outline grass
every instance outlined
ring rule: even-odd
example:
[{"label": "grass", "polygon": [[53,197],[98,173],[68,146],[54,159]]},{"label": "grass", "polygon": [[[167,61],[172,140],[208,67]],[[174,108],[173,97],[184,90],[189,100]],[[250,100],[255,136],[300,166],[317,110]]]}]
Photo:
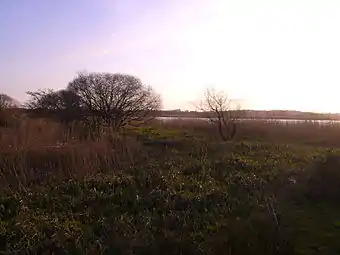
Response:
[{"label": "grass", "polygon": [[153,123],[149,126],[130,127],[120,134],[106,133],[94,139],[83,135],[75,128],[70,132],[60,125],[49,121],[25,119],[14,127],[1,128],[0,145],[0,180],[1,184],[0,203],[0,251],[4,254],[171,254],[340,254],[340,220],[339,193],[340,175],[340,152],[337,147],[340,130],[337,126],[318,126],[309,123],[280,126],[272,124],[252,123],[239,128],[235,141],[221,142],[211,127],[201,122],[181,122]]}]

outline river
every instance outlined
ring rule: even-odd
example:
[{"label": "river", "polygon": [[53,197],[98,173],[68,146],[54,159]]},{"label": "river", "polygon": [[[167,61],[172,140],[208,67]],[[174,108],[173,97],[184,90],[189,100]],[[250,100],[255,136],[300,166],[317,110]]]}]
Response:
[{"label": "river", "polygon": [[[298,124],[305,123],[316,124],[325,125],[336,124],[340,124],[340,120],[313,120],[293,119],[258,119],[252,118],[254,119],[248,118],[243,118],[238,120],[245,122],[249,121],[254,122],[254,121],[270,123],[285,124]],[[158,120],[165,121],[177,120],[190,121],[207,121],[210,119],[206,118],[202,118],[186,117],[157,117]]]}]

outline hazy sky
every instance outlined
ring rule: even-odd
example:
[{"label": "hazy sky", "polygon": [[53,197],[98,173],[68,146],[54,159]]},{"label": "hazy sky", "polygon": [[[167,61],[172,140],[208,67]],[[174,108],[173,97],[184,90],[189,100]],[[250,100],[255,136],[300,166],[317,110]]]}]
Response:
[{"label": "hazy sky", "polygon": [[153,86],[162,96],[165,108],[187,108],[191,106],[190,102],[198,99],[203,88],[214,86],[227,92],[233,98],[243,99],[243,108],[268,109],[289,109],[330,112],[340,112],[340,0],[334,0],[110,0],[0,0],[0,91],[8,94],[20,100],[24,100],[26,91],[41,88],[63,88],[80,71],[126,72],[140,77],[144,82]]}]

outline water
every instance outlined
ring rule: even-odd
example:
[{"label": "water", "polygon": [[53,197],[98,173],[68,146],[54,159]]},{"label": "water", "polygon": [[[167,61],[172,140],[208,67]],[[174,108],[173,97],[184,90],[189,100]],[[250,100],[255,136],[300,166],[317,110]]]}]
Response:
[{"label": "water", "polygon": [[[340,124],[340,120],[313,120],[293,119],[259,119],[241,118],[240,121],[245,122],[251,121],[252,122],[262,122],[276,124],[300,124],[304,123],[313,124],[327,125]],[[194,121],[207,121],[210,119],[206,118],[202,118],[186,117],[157,117],[158,120],[165,121],[175,120]]]}]

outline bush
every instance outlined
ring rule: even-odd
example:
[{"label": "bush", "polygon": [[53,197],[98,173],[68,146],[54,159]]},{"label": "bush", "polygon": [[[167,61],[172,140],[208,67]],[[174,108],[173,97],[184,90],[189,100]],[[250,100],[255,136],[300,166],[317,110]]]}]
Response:
[{"label": "bush", "polygon": [[307,197],[312,200],[318,202],[332,202],[337,203],[340,199],[340,156],[335,154],[328,154],[327,156],[319,160],[318,161],[315,167],[311,172],[309,177],[307,181]]}]

